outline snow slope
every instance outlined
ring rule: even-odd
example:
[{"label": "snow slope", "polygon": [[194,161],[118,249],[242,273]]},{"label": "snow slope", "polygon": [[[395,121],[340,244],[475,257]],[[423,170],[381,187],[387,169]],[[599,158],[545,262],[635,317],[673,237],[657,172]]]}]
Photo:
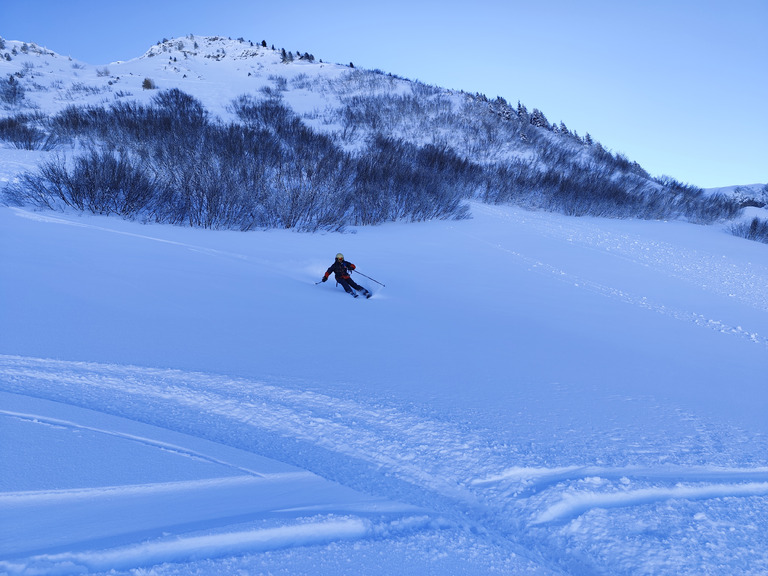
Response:
[{"label": "snow slope", "polygon": [[[10,574],[130,573],[165,574],[597,574],[760,574],[768,570],[768,466],[765,375],[768,364],[768,260],[765,246],[729,236],[716,228],[677,223],[577,219],[474,204],[472,220],[363,228],[344,234],[305,235],[281,231],[239,233],[152,226],[96,217],[0,208],[2,332],[0,338],[1,491],[0,568]],[[357,277],[376,293],[371,300],[353,300],[331,283],[314,285],[339,251],[387,288]]]},{"label": "snow slope", "polygon": [[[336,64],[296,60],[290,64],[281,64],[281,52],[240,40],[197,36],[169,40],[152,47],[142,56],[126,61],[100,64],[84,63],[20,41],[7,41],[5,53],[16,52],[9,60],[0,58],[0,71],[4,76],[15,74],[25,91],[19,110],[43,110],[52,115],[72,105],[107,105],[122,101],[150,102],[160,91],[175,88],[195,96],[213,116],[228,120],[234,117],[230,109],[233,100],[245,94],[264,98],[263,89],[269,89],[271,94],[283,98],[301,115],[321,114],[328,105],[338,106],[338,96],[331,90],[324,89],[328,84],[350,72],[350,67]],[[389,79],[390,84],[402,83],[404,90],[410,91],[408,82]],[[155,89],[145,89],[145,80],[150,80]]]},{"label": "snow slope", "polygon": [[[137,224],[108,218],[0,207],[0,573],[17,574],[642,574],[765,574],[768,570],[768,419],[768,246],[729,236],[718,226],[576,218],[475,204],[472,220],[360,228],[345,234],[304,235],[283,231],[236,233]],[[139,59],[94,68],[35,48],[1,61],[3,75],[22,71],[28,108],[51,112],[76,104],[150,99],[157,92],[140,88],[148,76],[160,89],[178,87],[195,95],[214,114],[226,118],[231,98],[280,85],[275,69],[292,85],[282,96],[310,122],[335,101],[333,91],[301,86],[303,75],[327,80],[349,68],[321,63],[279,64],[279,53],[240,42],[197,38],[164,42]],[[387,287],[356,277],[376,294],[371,300],[353,300],[331,282],[315,285],[338,251]],[[0,148],[0,184],[49,157],[49,153]]]}]

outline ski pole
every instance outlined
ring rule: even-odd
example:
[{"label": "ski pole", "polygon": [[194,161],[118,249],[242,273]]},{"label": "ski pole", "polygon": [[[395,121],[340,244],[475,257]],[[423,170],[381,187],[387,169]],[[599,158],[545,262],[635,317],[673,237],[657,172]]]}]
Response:
[{"label": "ski pole", "polygon": [[360,272],[355,269],[353,271],[379,284],[384,287],[386,287],[384,284]]}]

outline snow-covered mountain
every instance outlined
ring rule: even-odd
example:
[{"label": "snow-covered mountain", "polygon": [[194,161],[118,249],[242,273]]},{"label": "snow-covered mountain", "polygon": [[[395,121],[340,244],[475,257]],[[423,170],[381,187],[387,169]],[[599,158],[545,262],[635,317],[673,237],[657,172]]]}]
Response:
[{"label": "snow-covered mountain", "polygon": [[[20,84],[25,87],[23,108],[43,110],[47,113],[55,113],[71,105],[99,105],[127,99],[149,102],[156,90],[175,88],[191,91],[214,115],[231,120],[230,103],[241,94],[256,93],[265,88],[274,89],[278,77],[292,83],[298,78],[316,76],[332,80],[349,71],[348,67],[298,59],[288,64],[281,64],[281,52],[248,42],[217,37],[191,37],[165,41],[152,47],[143,55],[131,60],[93,65],[62,56],[33,44],[6,40],[3,52],[9,56],[2,61],[2,76],[17,75]],[[316,95],[307,99],[306,89],[290,90],[296,98],[290,103],[305,113],[316,112]],[[299,108],[303,99],[306,108]],[[147,79],[152,83],[144,86]]]},{"label": "snow-covered mountain", "polygon": [[[467,201],[472,218],[347,227],[346,233],[261,229],[244,232],[152,224],[74,211],[0,205],[0,574],[452,574],[675,574],[765,574],[768,570],[768,388],[768,246],[728,234],[723,223],[579,217],[472,200]],[[72,105],[103,106],[135,97],[148,106],[163,89],[184,88],[224,122],[237,119],[231,101],[251,92],[271,98],[275,90],[314,130],[331,132],[352,152],[366,140],[328,121],[341,102],[334,83],[359,84],[360,95],[383,82],[405,94],[438,92],[400,79],[306,59],[284,64],[281,51],[223,39],[185,38],[162,43],[137,60],[93,67],[8,40],[0,53],[16,51],[2,66],[20,66],[24,99],[2,113],[54,115]],[[0,147],[0,182],[10,183],[60,154],[72,157],[88,144],[83,138],[53,150]],[[370,300],[351,298],[332,282],[317,284],[339,250],[358,267],[354,278],[375,293]],[[537,154],[542,141],[562,137],[547,130],[525,142],[518,137],[503,154]],[[409,123],[400,126],[403,139],[424,135]],[[446,93],[461,107],[476,96]]]},{"label": "snow-covered mountain", "polygon": [[[99,213],[111,210],[130,218],[237,229],[288,227],[310,230],[394,220],[458,216],[457,203],[468,198],[572,214],[659,219],[678,218],[699,222],[740,220],[742,206],[765,206],[765,190],[757,189],[747,198],[705,192],[667,177],[653,178],[636,163],[568,130],[564,123],[550,123],[540,110],[466,93],[446,90],[374,71],[324,63],[308,53],[301,55],[242,40],[191,36],[161,42],[136,60],[93,66],[75,62],[33,45],[4,41],[5,59],[0,59],[5,119],[0,124],[0,139],[21,148],[49,150],[72,157],[87,143],[121,153],[119,161],[131,178],[148,181],[154,196],[106,209],[101,201],[83,203],[72,187],[106,189],[123,188],[110,167],[114,154],[82,157],[69,175],[63,165],[27,181],[15,191],[17,203],[51,206],[63,203]],[[179,117],[180,111],[195,108],[196,119]]]}]

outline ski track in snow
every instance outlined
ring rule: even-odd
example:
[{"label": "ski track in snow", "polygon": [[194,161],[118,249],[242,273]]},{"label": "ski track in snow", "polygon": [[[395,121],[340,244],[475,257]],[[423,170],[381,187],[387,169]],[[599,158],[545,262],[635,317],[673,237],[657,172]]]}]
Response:
[{"label": "ski track in snow", "polygon": [[[551,224],[540,214],[526,214],[524,219],[539,220],[534,224],[539,235],[561,239],[597,250],[607,251],[619,258],[627,259],[723,296],[736,299],[760,311],[768,311],[768,267],[752,266],[746,270],[739,266],[725,262],[723,258],[709,253],[687,250],[657,240],[651,241],[626,234],[615,234],[605,230],[575,221],[557,226]],[[531,272],[549,276],[570,285],[705,328],[747,340],[768,349],[768,338],[756,332],[692,311],[656,302],[646,297],[613,287],[567,271],[540,260],[474,235],[466,234],[472,239],[492,246],[526,265]],[[500,218],[508,217],[506,212],[494,210],[491,206],[473,205],[473,211],[492,211]],[[717,278],[723,281],[713,285],[711,278]]]},{"label": "ski track in snow", "polygon": [[196,536],[139,543],[134,545],[96,551],[68,552],[35,556],[23,562],[14,561],[0,562],[0,567],[10,574],[41,575],[54,576],[96,571],[112,573],[116,570],[130,570],[139,567],[174,562],[179,563],[277,550],[291,547],[320,545],[349,540],[356,540],[385,536],[390,537],[424,527],[429,524],[429,520],[422,517],[409,519],[384,525],[375,525],[363,518],[343,518],[319,520],[288,526]]},{"label": "ski track in snow", "polygon": [[[257,445],[268,456],[299,466],[332,461],[320,474],[336,471],[332,480],[387,497],[401,498],[418,507],[360,504],[366,515],[348,509],[343,516],[314,516],[288,525],[247,530],[225,529],[220,533],[188,534],[91,549],[73,548],[0,561],[0,568],[10,574],[59,574],[129,568],[349,540],[368,539],[447,527],[504,540],[516,552],[558,572],[557,531],[597,510],[626,508],[631,518],[643,507],[729,498],[765,497],[768,493],[768,468],[739,468],[696,466],[517,466],[509,453],[481,433],[391,407],[362,405],[356,401],[249,380],[170,370],[59,361],[0,355],[0,384],[7,392],[34,396],[78,406],[194,435],[213,430],[208,439],[248,451]],[[35,413],[0,409],[1,416],[52,426],[93,431],[230,466],[240,475],[218,480],[52,491],[0,493],[0,511],[16,513],[17,530],[60,507],[76,516],[77,506],[67,509],[67,502],[110,502],[111,510],[147,500],[153,506],[170,494],[176,499],[207,494],[202,500],[218,506],[215,516],[259,513],[262,505],[235,506],[227,513],[226,504],[234,493],[257,493],[267,485],[302,483],[303,493],[314,474],[307,472],[265,474],[180,444]],[[185,429],[187,409],[206,422],[206,429]],[[217,526],[201,512],[192,515],[200,528]],[[323,453],[313,460],[312,452]]]},{"label": "ski track in snow", "polygon": [[139,234],[95,225],[91,223],[81,222],[71,220],[37,212],[30,212],[26,210],[18,208],[10,208],[17,216],[35,221],[90,229],[112,234],[116,234],[150,241],[182,247],[192,251],[219,257],[223,256],[243,260],[248,260],[248,257],[240,254],[204,247],[156,237],[145,234]]},{"label": "ski track in snow", "polygon": [[172,561],[180,562],[278,549],[283,547],[320,544],[342,540],[364,538],[370,531],[369,526],[359,518],[310,523],[299,526],[275,528],[223,534],[191,537],[169,541],[145,543],[132,546],[95,552],[72,552],[33,557],[29,565],[7,562],[6,567],[10,573],[37,574],[68,574],[85,569],[95,571],[122,570]]},{"label": "ski track in snow", "polygon": [[730,262],[724,255],[711,253],[705,249],[694,249],[656,239],[652,240],[625,232],[610,231],[589,217],[583,219],[575,218],[552,220],[546,213],[526,212],[521,213],[494,209],[490,205],[473,204],[473,212],[492,213],[494,218],[506,219],[512,223],[530,220],[540,235],[611,253],[615,256],[636,262],[715,293],[737,299],[759,310],[768,311],[768,268],[765,263],[749,263],[747,267]]},{"label": "ski track in snow", "polygon": [[131,441],[184,455],[213,463],[234,467],[242,472],[256,476],[265,476],[258,471],[231,464],[231,463],[209,455],[185,447],[154,439],[135,435],[115,430],[100,428],[38,414],[30,414],[4,410],[0,409],[0,414],[18,419],[41,424],[78,430],[86,430],[97,433],[126,439]]}]

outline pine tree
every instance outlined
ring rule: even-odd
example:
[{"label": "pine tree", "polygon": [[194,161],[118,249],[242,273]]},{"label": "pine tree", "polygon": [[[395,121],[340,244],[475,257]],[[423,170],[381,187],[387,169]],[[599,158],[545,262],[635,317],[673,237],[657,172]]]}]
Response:
[{"label": "pine tree", "polygon": [[517,114],[520,120],[524,121],[528,120],[529,116],[527,109],[520,101],[518,101],[517,112]]},{"label": "pine tree", "polygon": [[545,116],[541,111],[536,108],[534,108],[530,119],[530,123],[535,126],[541,128],[549,128],[549,123]]}]

